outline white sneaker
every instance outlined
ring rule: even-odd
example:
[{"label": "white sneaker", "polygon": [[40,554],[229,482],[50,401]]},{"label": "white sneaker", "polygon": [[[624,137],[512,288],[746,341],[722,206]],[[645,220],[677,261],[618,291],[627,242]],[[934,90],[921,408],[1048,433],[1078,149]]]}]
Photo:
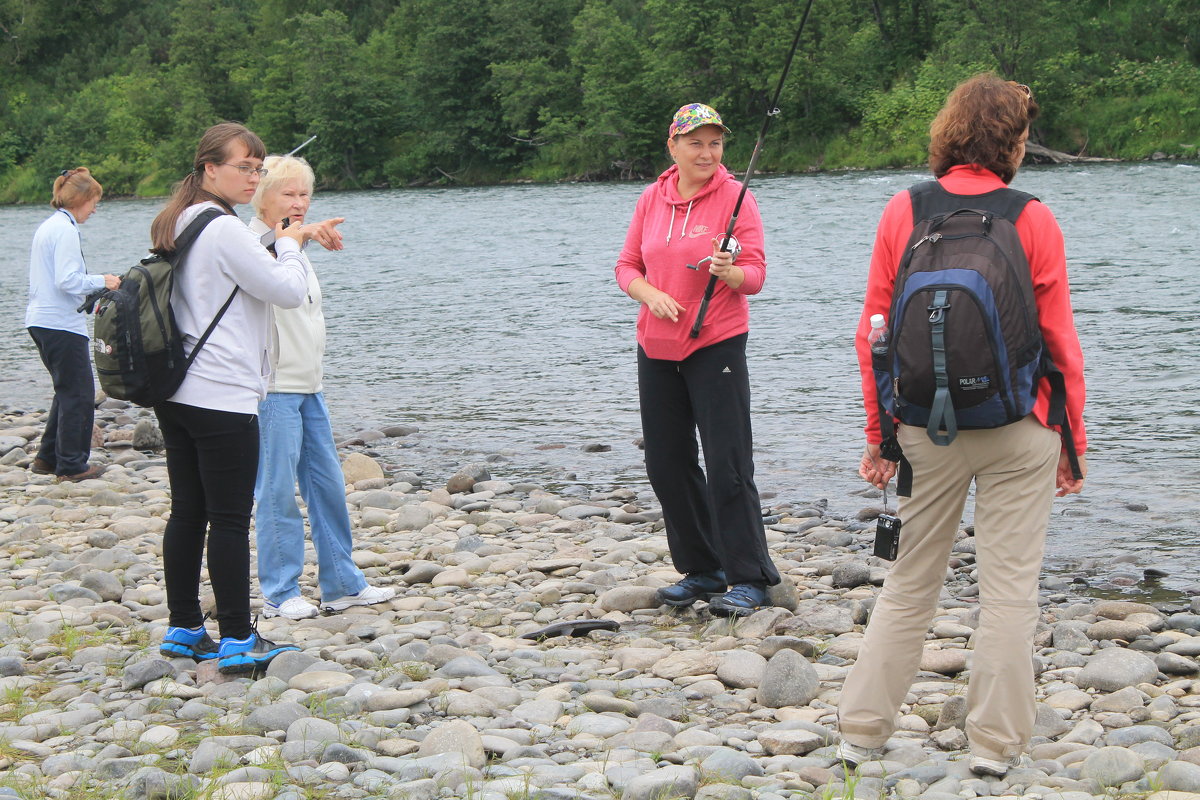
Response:
[{"label": "white sneaker", "polygon": [[839,744],[835,757],[836,761],[844,763],[847,768],[853,769],[866,762],[881,760],[884,752],[882,748],[869,748],[857,746],[843,739]]},{"label": "white sneaker", "polygon": [[387,602],[395,597],[395,589],[389,588],[368,586],[356,594],[348,595],[329,601],[322,601],[322,608],[327,612],[335,612],[358,606],[367,606]]},{"label": "white sneaker", "polygon": [[977,774],[1000,778],[1005,776],[1010,769],[1020,765],[1020,755],[1007,760],[996,760],[978,756],[971,756],[969,763],[969,769]]},{"label": "white sneaker", "polygon": [[262,611],[263,618],[284,617],[293,620],[312,618],[319,615],[319,609],[299,596],[294,596],[277,605],[265,600]]}]

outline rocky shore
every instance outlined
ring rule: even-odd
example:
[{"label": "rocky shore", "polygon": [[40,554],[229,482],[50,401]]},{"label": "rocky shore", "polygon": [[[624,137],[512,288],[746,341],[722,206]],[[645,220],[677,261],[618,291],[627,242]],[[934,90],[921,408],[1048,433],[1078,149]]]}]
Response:
[{"label": "rocky shore", "polygon": [[[161,564],[161,536],[170,502],[166,470],[152,414],[109,400],[100,405],[93,461],[107,465],[102,478],[65,485],[27,471],[45,415],[8,410],[0,416],[0,798],[278,800],[338,798],[607,800],[980,797],[1200,799],[1200,602],[1149,603],[1081,598],[1064,578],[1045,578],[1036,653],[1038,717],[1030,753],[1004,778],[979,778],[966,770],[963,717],[978,609],[973,540],[965,530],[956,543],[921,669],[884,758],[848,775],[833,758],[837,698],[887,566],[870,555],[875,508],[839,519],[822,500],[764,508],[771,551],[785,582],[772,591],[772,606],[738,622],[654,605],[654,590],[676,580],[654,497],[626,486],[601,492],[493,477],[487,458],[458,462],[444,452],[427,464],[390,464],[367,448],[383,439],[417,434],[405,425],[357,434],[344,444],[347,501],[356,530],[358,562],[372,583],[396,588],[392,603],[299,622],[262,620],[263,636],[303,648],[278,657],[262,677],[232,679],[188,660],[165,660],[157,651],[167,620]],[[521,638],[556,622],[610,620],[617,629],[538,639]],[[308,564],[301,588],[316,600],[315,565]]]}]

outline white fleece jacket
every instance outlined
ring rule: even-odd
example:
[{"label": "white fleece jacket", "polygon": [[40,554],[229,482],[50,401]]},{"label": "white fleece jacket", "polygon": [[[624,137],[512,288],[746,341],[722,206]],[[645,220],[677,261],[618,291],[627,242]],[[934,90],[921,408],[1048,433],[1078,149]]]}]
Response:
[{"label": "white fleece jacket", "polygon": [[[265,397],[270,370],[268,350],[271,305],[294,309],[305,300],[307,289],[307,266],[296,241],[284,237],[277,243],[278,261],[268,253],[254,233],[235,216],[225,215],[210,222],[179,265],[171,303],[178,327],[185,336],[185,351],[189,353],[236,286],[240,288],[226,312],[190,368],[184,381],[170,401],[202,408],[256,415],[259,401]],[[211,201],[185,208],[175,227],[178,236],[192,219],[204,209],[220,207]]]},{"label": "white fleece jacket", "polygon": [[[314,394],[322,391],[323,371],[323,358],[326,342],[326,332],[322,306],[322,295],[317,276],[305,253],[300,253],[308,268],[306,299],[297,308],[272,307],[271,341],[269,351],[272,371],[268,391],[272,393]],[[249,229],[260,237],[272,229],[264,222],[256,217],[249,222]]]}]

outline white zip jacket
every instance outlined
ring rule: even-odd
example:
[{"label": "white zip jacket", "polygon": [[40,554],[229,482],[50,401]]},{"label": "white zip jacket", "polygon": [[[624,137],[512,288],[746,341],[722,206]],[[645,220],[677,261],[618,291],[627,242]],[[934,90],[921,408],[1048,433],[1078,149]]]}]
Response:
[{"label": "white zip jacket", "polygon": [[[208,409],[256,415],[259,401],[265,397],[270,369],[268,354],[270,305],[295,308],[305,300],[307,289],[307,266],[296,241],[282,237],[276,246],[278,260],[272,257],[246,225],[230,214],[211,221],[179,264],[171,303],[178,327],[185,337],[185,351],[189,354],[234,289],[240,287],[229,308],[194,361],[178,391],[169,401]],[[189,206],[180,216],[176,226],[177,237],[194,217],[207,208],[220,208],[212,201]]]},{"label": "white zip jacket", "polygon": [[[322,307],[322,296],[317,276],[305,254],[300,252],[308,268],[307,296],[300,306],[295,308],[272,307],[273,323],[271,327],[271,339],[269,351],[272,370],[268,391],[274,393],[314,394],[322,391],[323,371],[323,356],[326,344],[326,330]],[[250,230],[260,237],[272,229],[256,216],[249,224]]]}]

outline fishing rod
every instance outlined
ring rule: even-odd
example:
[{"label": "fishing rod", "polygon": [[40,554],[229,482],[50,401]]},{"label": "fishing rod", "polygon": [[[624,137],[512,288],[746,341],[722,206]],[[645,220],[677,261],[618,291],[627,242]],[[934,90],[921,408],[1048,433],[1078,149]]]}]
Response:
[{"label": "fishing rod", "polygon": [[[733,237],[733,231],[769,126],[772,119],[780,113],[778,105],[784,83],[788,74],[814,0],[808,0],[777,85],[773,99],[769,105],[743,180],[741,190],[732,213],[719,252],[727,252]],[[698,338],[702,326],[719,278],[711,274],[690,333],[691,338]]]},{"label": "fishing rod", "polygon": [[289,157],[294,155],[313,141],[317,138],[317,135],[313,135],[308,139],[300,145],[285,155]]}]

